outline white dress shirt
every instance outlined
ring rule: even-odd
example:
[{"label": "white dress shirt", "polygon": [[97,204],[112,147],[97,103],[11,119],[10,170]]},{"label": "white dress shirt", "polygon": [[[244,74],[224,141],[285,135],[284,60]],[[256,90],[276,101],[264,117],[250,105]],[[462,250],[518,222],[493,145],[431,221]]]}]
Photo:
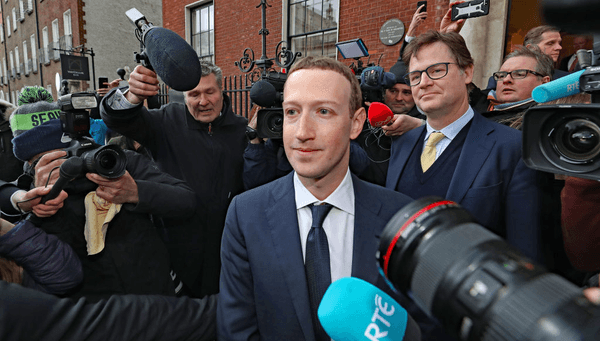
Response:
[{"label": "white dress shirt", "polygon": [[306,244],[308,236],[312,223],[312,213],[309,204],[330,203],[333,207],[323,222],[323,228],[327,236],[329,248],[331,276],[332,282],[343,277],[351,277],[352,267],[353,245],[354,229],[355,199],[352,181],[349,169],[343,180],[333,193],[324,200],[320,201],[311,194],[308,190],[301,182],[296,173],[294,173],[294,181],[295,197],[298,221],[303,256],[304,260],[306,256]]},{"label": "white dress shirt", "polygon": [[424,148],[431,133],[436,132],[440,132],[444,134],[444,138],[439,141],[436,146],[436,155],[435,159],[437,160],[438,158],[449,145],[452,141],[458,134],[462,128],[466,126],[470,120],[474,117],[474,113],[473,109],[469,106],[468,110],[461,117],[445,127],[440,130],[434,130],[427,121],[426,126],[426,130],[427,130],[424,141],[423,148]]}]

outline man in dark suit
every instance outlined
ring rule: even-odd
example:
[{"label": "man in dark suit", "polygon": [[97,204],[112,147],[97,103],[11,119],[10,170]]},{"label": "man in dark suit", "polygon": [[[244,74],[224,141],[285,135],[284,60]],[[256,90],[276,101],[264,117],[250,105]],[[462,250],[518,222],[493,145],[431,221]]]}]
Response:
[{"label": "man in dark suit", "polygon": [[[234,198],[227,215],[221,251],[222,269],[217,317],[219,340],[329,340],[317,319],[315,313],[323,293],[314,287],[316,282],[328,284],[342,277],[352,276],[361,278],[382,288],[386,286],[376,267],[375,255],[378,247],[378,236],[389,219],[410,200],[407,196],[361,181],[349,171],[350,140],[356,138],[362,129],[366,112],[361,106],[360,86],[348,67],[332,59],[306,57],[290,71],[284,90],[284,103],[283,142],[286,154],[294,172],[273,182],[244,193]],[[319,249],[328,256],[315,263],[314,242],[326,234],[326,247]],[[321,227],[315,228],[315,208],[332,205]]]},{"label": "man in dark suit", "polygon": [[529,257],[540,259],[540,193],[536,181],[536,173],[525,166],[521,158],[521,132],[487,120],[469,106],[467,86],[473,79],[473,60],[463,39],[459,34],[429,31],[415,39],[407,48],[405,61],[409,67],[407,79],[411,87],[416,104],[427,116],[426,125],[412,130],[393,143],[386,187],[406,193],[416,199],[425,196],[436,195],[457,202],[465,208],[484,226],[501,236]]}]

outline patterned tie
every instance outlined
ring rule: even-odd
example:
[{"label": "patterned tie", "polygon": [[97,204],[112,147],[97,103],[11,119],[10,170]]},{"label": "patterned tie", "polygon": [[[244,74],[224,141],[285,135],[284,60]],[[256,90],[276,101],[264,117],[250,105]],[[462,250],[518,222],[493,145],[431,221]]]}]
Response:
[{"label": "patterned tie", "polygon": [[317,341],[327,341],[331,339],[325,332],[318,319],[317,313],[320,302],[326,290],[331,283],[330,260],[327,237],[322,225],[325,218],[333,206],[325,203],[321,205],[310,205],[312,213],[312,225],[308,235],[306,246],[305,266],[308,285],[312,319],[315,332],[315,337]]},{"label": "patterned tie", "polygon": [[431,166],[434,163],[436,154],[436,146],[439,142],[444,136],[444,134],[440,132],[433,132],[429,137],[425,146],[423,152],[421,156],[421,163],[424,174]]}]

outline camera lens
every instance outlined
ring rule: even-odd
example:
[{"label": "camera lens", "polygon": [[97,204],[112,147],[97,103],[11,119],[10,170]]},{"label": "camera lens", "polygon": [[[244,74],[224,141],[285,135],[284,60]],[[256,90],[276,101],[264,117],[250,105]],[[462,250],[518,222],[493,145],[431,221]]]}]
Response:
[{"label": "camera lens", "polygon": [[427,313],[437,318],[449,334],[461,340],[594,340],[600,331],[600,309],[582,296],[581,290],[561,277],[547,272],[509,246],[502,239],[475,222],[468,212],[452,201],[430,197],[414,201],[396,213],[382,232],[377,259],[384,273],[394,286],[411,298]]},{"label": "camera lens", "polygon": [[86,171],[99,174],[100,175],[107,178],[116,178],[122,176],[125,172],[127,159],[125,154],[117,145],[106,145],[91,150],[85,151],[81,156],[85,163]]},{"label": "camera lens", "polygon": [[102,155],[98,157],[98,162],[101,168],[106,169],[112,169],[117,164],[117,160],[116,155],[115,155],[111,153],[103,153]]},{"label": "camera lens", "polygon": [[266,118],[268,130],[269,129],[273,134],[282,134],[283,128],[283,116],[278,112],[273,112]]},{"label": "camera lens", "polygon": [[588,120],[579,118],[568,121],[562,124],[552,133],[551,138],[554,144],[556,151],[568,161],[575,163],[587,163],[591,162],[600,155],[600,127],[595,123]]}]

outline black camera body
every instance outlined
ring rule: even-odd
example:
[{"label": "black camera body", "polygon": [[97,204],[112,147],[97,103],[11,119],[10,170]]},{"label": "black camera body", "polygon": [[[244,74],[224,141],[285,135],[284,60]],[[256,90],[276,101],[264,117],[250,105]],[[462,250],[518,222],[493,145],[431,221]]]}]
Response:
[{"label": "black camera body", "polygon": [[523,124],[523,159],[525,164],[531,168],[551,173],[563,173],[583,178],[600,180],[600,104],[575,104],[571,105],[560,105],[538,106],[532,108],[524,115]]},{"label": "black camera body", "polygon": [[117,178],[123,175],[125,171],[127,159],[125,154],[117,145],[107,145],[103,146],[96,143],[89,135],[90,121],[88,109],[93,109],[97,107],[97,100],[94,94],[82,92],[83,93],[68,94],[60,97],[58,103],[61,111],[60,116],[62,130],[71,140],[69,147],[64,149],[67,153],[67,158],[76,157],[82,158],[84,166],[80,174],[91,173],[96,173],[107,178]]},{"label": "black camera body", "polygon": [[282,107],[284,86],[288,74],[272,71],[263,76],[262,79],[253,84],[250,93],[251,100],[255,103],[263,108],[256,113],[257,117],[257,133],[259,138],[281,139],[283,131],[283,111]]},{"label": "black camera body", "polygon": [[389,72],[385,72],[381,66],[369,66],[362,71],[360,78],[360,84],[363,100],[363,102],[384,102],[384,95],[385,89],[388,89],[392,87],[396,84],[396,79],[395,75]]}]

